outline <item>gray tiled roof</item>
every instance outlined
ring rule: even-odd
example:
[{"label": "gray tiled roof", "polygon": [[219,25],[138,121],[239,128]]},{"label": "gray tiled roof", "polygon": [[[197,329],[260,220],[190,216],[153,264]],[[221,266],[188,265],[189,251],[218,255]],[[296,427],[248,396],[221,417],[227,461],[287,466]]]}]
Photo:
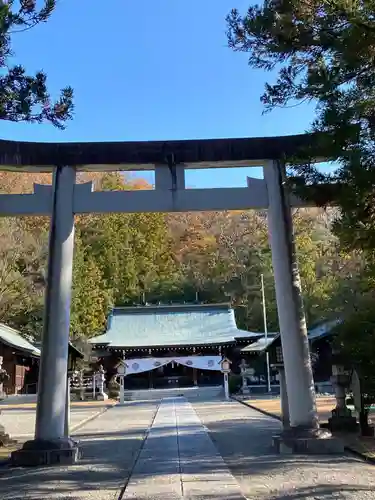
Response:
[{"label": "gray tiled roof", "polygon": [[272,333],[268,333],[267,342],[264,336],[263,336],[257,340],[253,343],[240,350],[243,352],[247,352],[249,353],[254,352],[258,353],[263,351],[269,346],[273,343],[273,342],[278,336],[278,334]]},{"label": "gray tiled roof", "polygon": [[318,325],[313,328],[309,329],[308,334],[309,340],[313,341],[328,336],[332,333],[332,331],[341,321],[340,319],[336,319],[328,322],[322,323]]},{"label": "gray tiled roof", "polygon": [[[334,320],[328,322],[322,323],[308,330],[308,339],[312,342],[330,335],[335,326],[337,326],[342,320]],[[241,351],[246,352],[252,352],[261,353],[275,341],[280,335],[279,333],[270,333],[266,342],[264,335],[255,342],[241,349]]]},{"label": "gray tiled roof", "polygon": [[32,355],[36,356],[40,356],[40,350],[34,346],[20,335],[17,331],[10,327],[4,324],[0,323],[0,341],[9,346],[15,348]]},{"label": "gray tiled roof", "polygon": [[109,320],[109,328],[105,334],[92,338],[90,342],[97,345],[109,344],[114,347],[128,347],[185,346],[220,344],[235,342],[235,338],[258,338],[261,334],[237,329],[233,308],[232,310],[228,304],[209,305],[198,304],[194,305],[143,306],[124,308],[115,308]]}]

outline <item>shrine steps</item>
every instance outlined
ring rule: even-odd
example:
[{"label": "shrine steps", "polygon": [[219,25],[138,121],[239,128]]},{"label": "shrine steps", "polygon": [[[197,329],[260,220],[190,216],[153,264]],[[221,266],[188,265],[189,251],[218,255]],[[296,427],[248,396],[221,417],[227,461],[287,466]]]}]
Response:
[{"label": "shrine steps", "polygon": [[161,400],[159,399],[183,396],[188,399],[201,399],[205,400],[216,399],[224,395],[224,391],[222,386],[209,386],[205,387],[170,388],[160,389],[136,390],[125,390],[125,400],[131,401],[150,400]]}]

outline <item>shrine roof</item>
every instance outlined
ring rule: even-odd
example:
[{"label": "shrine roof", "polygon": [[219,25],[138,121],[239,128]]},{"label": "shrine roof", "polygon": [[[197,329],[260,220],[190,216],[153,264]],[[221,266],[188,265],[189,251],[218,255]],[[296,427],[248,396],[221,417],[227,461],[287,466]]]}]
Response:
[{"label": "shrine roof", "polygon": [[110,316],[106,333],[90,339],[90,343],[99,346],[107,345],[114,348],[136,348],[170,346],[197,346],[235,343],[237,339],[255,339],[263,334],[241,330],[237,328],[234,311],[229,304],[193,304],[191,305],[176,305],[142,306],[119,308],[115,308]]},{"label": "shrine roof", "polygon": [[331,335],[333,330],[341,321],[340,319],[335,319],[337,320],[328,321],[330,322],[321,323],[309,329],[308,334],[309,340],[317,340],[325,337]]},{"label": "shrine roof", "polygon": [[[308,340],[313,341],[319,340],[328,336],[332,334],[334,327],[338,325],[342,321],[337,319],[327,322],[318,324],[309,329],[308,330]],[[260,353],[270,346],[271,346],[274,341],[279,338],[280,334],[278,333],[269,333],[267,341],[263,335],[255,342],[241,349],[242,352],[255,353]]]},{"label": "shrine roof", "polygon": [[254,352],[258,353],[264,351],[267,347],[271,345],[276,338],[278,338],[279,334],[277,333],[269,333],[267,336],[267,341],[265,337],[266,336],[263,336],[251,344],[240,350],[243,352],[247,352],[249,353]]},{"label": "shrine roof", "polygon": [[14,329],[4,324],[0,323],[0,342],[1,342],[10,347],[12,347],[28,354],[39,357],[40,355],[40,350],[33,345],[20,335],[20,333]]}]

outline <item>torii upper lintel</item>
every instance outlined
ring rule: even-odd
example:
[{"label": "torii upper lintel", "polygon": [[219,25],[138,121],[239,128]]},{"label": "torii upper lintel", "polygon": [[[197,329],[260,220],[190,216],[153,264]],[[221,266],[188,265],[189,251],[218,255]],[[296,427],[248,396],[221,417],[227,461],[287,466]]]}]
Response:
[{"label": "torii upper lintel", "polygon": [[321,134],[301,134],[296,135],[269,137],[189,140],[173,141],[117,142],[50,143],[43,143],[0,140],[0,169],[18,171],[50,172],[55,166],[73,166],[82,171],[121,170],[148,170],[159,164],[168,164],[168,157],[172,154],[176,165],[184,164],[184,168],[211,168],[261,165],[266,160],[278,160],[306,154],[312,159],[322,161],[323,154],[319,152]]}]

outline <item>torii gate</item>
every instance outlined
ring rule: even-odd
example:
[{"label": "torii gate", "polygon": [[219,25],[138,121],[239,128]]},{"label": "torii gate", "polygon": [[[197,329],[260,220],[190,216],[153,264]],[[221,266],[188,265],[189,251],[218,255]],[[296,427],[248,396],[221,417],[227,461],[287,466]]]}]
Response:
[{"label": "torii gate", "polygon": [[[295,156],[303,149],[313,147],[315,136],[306,134],[284,137],[174,141],[164,142],[77,143],[36,143],[0,141],[0,169],[27,172],[53,172],[53,186],[35,185],[34,194],[0,195],[0,214],[4,216],[31,215],[51,216],[48,271],[45,305],[45,314],[36,421],[35,439],[26,443],[23,449],[13,454],[14,463],[24,465],[47,463],[74,463],[78,455],[77,444],[64,436],[66,388],[74,235],[74,215],[88,213],[129,212],[165,212],[267,209],[277,302],[289,403],[290,425],[295,437],[320,435],[316,409],[314,387],[299,276],[294,249],[290,206],[306,205],[293,196],[289,196],[284,187],[285,173],[283,159]],[[76,184],[76,171],[155,170],[155,191],[92,192],[92,183]],[[248,187],[242,188],[185,189],[185,169],[251,166],[263,166],[264,179],[248,179]]]}]

